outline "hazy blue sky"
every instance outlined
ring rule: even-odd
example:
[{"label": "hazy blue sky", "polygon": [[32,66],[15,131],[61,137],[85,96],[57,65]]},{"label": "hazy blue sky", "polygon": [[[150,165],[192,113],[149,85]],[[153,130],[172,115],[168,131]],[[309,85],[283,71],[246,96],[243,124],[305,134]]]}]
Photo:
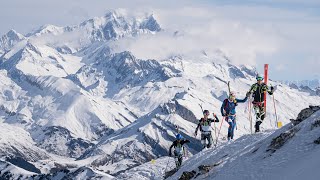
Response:
[{"label": "hazy blue sky", "polygon": [[[214,23],[215,27],[221,23],[225,29],[226,35],[221,29],[220,36],[226,36],[225,41],[230,43],[227,49],[233,48],[230,53],[237,55],[242,53],[247,56],[239,56],[238,60],[247,63],[245,57],[250,57],[250,64],[254,60],[259,70],[262,70],[263,63],[270,63],[270,78],[280,80],[284,79],[293,80],[319,78],[320,66],[320,0],[242,0],[241,3],[236,0],[229,1],[225,0],[216,1],[210,0],[161,0],[157,1],[149,0],[93,0],[95,1],[86,0],[2,0],[0,8],[0,15],[1,19],[0,34],[5,34],[9,29],[14,29],[24,34],[45,24],[52,24],[60,26],[75,25],[85,20],[97,16],[103,16],[107,10],[118,8],[123,8],[135,11],[154,11],[166,28],[170,28],[192,26],[197,26],[199,21],[203,22]],[[241,36],[241,32],[251,33],[255,35],[249,40],[244,40]],[[227,27],[237,26],[237,30],[232,31]],[[175,18],[170,18],[170,16],[175,16]]]}]

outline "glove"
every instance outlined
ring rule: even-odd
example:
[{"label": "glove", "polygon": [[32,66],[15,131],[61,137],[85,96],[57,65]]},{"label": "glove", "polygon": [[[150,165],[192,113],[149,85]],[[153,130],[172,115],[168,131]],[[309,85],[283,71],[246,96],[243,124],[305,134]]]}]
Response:
[{"label": "glove", "polygon": [[250,97],[251,93],[249,92],[247,92],[246,95],[246,97]]}]

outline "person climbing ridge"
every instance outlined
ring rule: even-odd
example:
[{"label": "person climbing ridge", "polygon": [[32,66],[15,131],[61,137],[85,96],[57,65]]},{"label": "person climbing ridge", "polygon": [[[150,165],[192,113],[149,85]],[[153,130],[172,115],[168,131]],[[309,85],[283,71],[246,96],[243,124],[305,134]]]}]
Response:
[{"label": "person climbing ridge", "polygon": [[182,163],[184,154],[184,146],[182,146],[186,143],[189,143],[190,141],[186,139],[185,140],[181,134],[177,134],[176,136],[176,140],[174,141],[173,142],[169,149],[169,155],[171,158],[172,154],[172,149],[174,146],[174,156],[176,160],[175,159],[176,168],[179,169]]},{"label": "person climbing ridge", "polygon": [[234,130],[236,126],[236,107],[238,104],[239,103],[243,103],[247,101],[247,97],[241,100],[240,99],[236,99],[235,93],[234,92],[230,92],[229,97],[223,101],[221,108],[221,113],[222,115],[228,123],[229,124],[228,131],[228,137],[227,135],[228,141],[229,141],[233,139],[234,135]]},{"label": "person climbing ridge", "polygon": [[272,95],[276,89],[272,85],[269,90],[269,88],[266,84],[262,82],[264,78],[260,75],[257,75],[256,77],[257,83],[253,84],[248,92],[247,91],[246,97],[250,97],[251,93],[254,101],[252,102],[256,116],[255,132],[260,132],[260,126],[265,117],[264,101],[265,101],[264,97],[264,93],[267,92],[268,92],[269,95]]},{"label": "person climbing ridge", "polygon": [[[211,123],[214,122],[219,122],[219,120],[215,115],[215,119],[208,118],[210,114],[211,113],[207,110],[204,110],[203,113],[204,117],[200,119],[195,131],[195,136],[197,136],[197,133],[200,128],[201,134],[201,143],[203,146],[203,148],[210,148],[213,143],[213,141],[211,133],[212,128],[211,127]],[[207,143],[206,144],[206,139],[209,142]]]}]

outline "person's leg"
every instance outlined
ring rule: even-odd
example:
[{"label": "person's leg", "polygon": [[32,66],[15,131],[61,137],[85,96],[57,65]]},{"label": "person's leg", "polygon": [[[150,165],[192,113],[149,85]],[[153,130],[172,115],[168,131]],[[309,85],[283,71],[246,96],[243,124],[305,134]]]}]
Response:
[{"label": "person's leg", "polygon": [[206,139],[205,134],[201,133],[201,143],[204,149],[206,146]]},{"label": "person's leg", "polygon": [[265,116],[265,112],[264,103],[262,103],[260,107],[259,105],[260,116],[261,122],[264,120]]},{"label": "person's leg", "polygon": [[261,117],[260,113],[260,109],[258,105],[254,104],[253,106],[256,116],[256,118],[257,122],[259,118],[260,120],[260,115]]},{"label": "person's leg", "polygon": [[255,128],[255,132],[259,132],[260,130],[260,125],[262,122],[260,118],[261,118],[261,110],[260,106],[256,105],[254,105],[254,109],[256,114],[256,121]]},{"label": "person's leg", "polygon": [[231,139],[233,139],[234,135],[234,130],[236,126],[236,118],[234,115],[233,120],[233,125],[231,131]]},{"label": "person's leg", "polygon": [[174,153],[175,159],[176,168],[179,168],[180,166],[179,158],[179,154],[175,151]]},{"label": "person's leg", "polygon": [[230,140],[232,135],[233,123],[232,119],[228,118],[228,125],[229,123],[228,132],[228,140]]},{"label": "person's leg", "polygon": [[183,157],[181,154],[178,159],[179,163],[179,167],[182,165]]},{"label": "person's leg", "polygon": [[211,133],[207,135],[208,145],[207,143],[207,148],[210,148],[212,145],[213,140],[212,137]]}]

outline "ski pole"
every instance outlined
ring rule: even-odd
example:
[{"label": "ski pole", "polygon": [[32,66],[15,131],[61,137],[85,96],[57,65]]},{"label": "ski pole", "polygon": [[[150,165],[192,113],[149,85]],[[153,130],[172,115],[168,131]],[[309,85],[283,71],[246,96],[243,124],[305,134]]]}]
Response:
[{"label": "ski pole", "polygon": [[[215,137],[217,139],[216,129],[216,125],[214,121],[214,125]],[[214,118],[216,118],[216,121],[218,119],[216,115],[213,113]]]},{"label": "ski pole", "polygon": [[[215,139],[217,139],[216,128],[215,121],[216,123],[217,118],[215,114],[213,113],[214,120],[213,124],[214,122],[214,129],[215,135]],[[216,146],[216,144],[213,145]],[[212,138],[212,135],[211,136]],[[213,143],[214,143],[214,142],[213,141]]]},{"label": "ski pole", "polygon": [[251,97],[249,97],[248,105],[249,107],[249,117],[250,127],[251,135],[253,133],[252,130],[252,122],[251,109],[252,105],[251,104]]},{"label": "ski pole", "polygon": [[199,104],[199,105],[201,109],[203,114],[203,108],[201,104]]},{"label": "ski pole", "polygon": [[229,96],[231,92],[230,87],[230,82],[229,80],[227,84],[228,86]]},{"label": "ski pole", "polygon": [[276,124],[278,128],[278,120],[276,108],[274,95],[272,95],[273,97],[274,108],[276,117]]},{"label": "ski pole", "polygon": [[179,127],[178,125],[175,125],[176,131],[177,129],[177,134],[179,134],[179,130],[180,132]]},{"label": "ski pole", "polygon": [[219,129],[218,134],[218,136],[216,140],[216,144],[217,146],[219,136],[220,134],[221,129],[223,121],[224,121],[224,118],[222,118]]}]

